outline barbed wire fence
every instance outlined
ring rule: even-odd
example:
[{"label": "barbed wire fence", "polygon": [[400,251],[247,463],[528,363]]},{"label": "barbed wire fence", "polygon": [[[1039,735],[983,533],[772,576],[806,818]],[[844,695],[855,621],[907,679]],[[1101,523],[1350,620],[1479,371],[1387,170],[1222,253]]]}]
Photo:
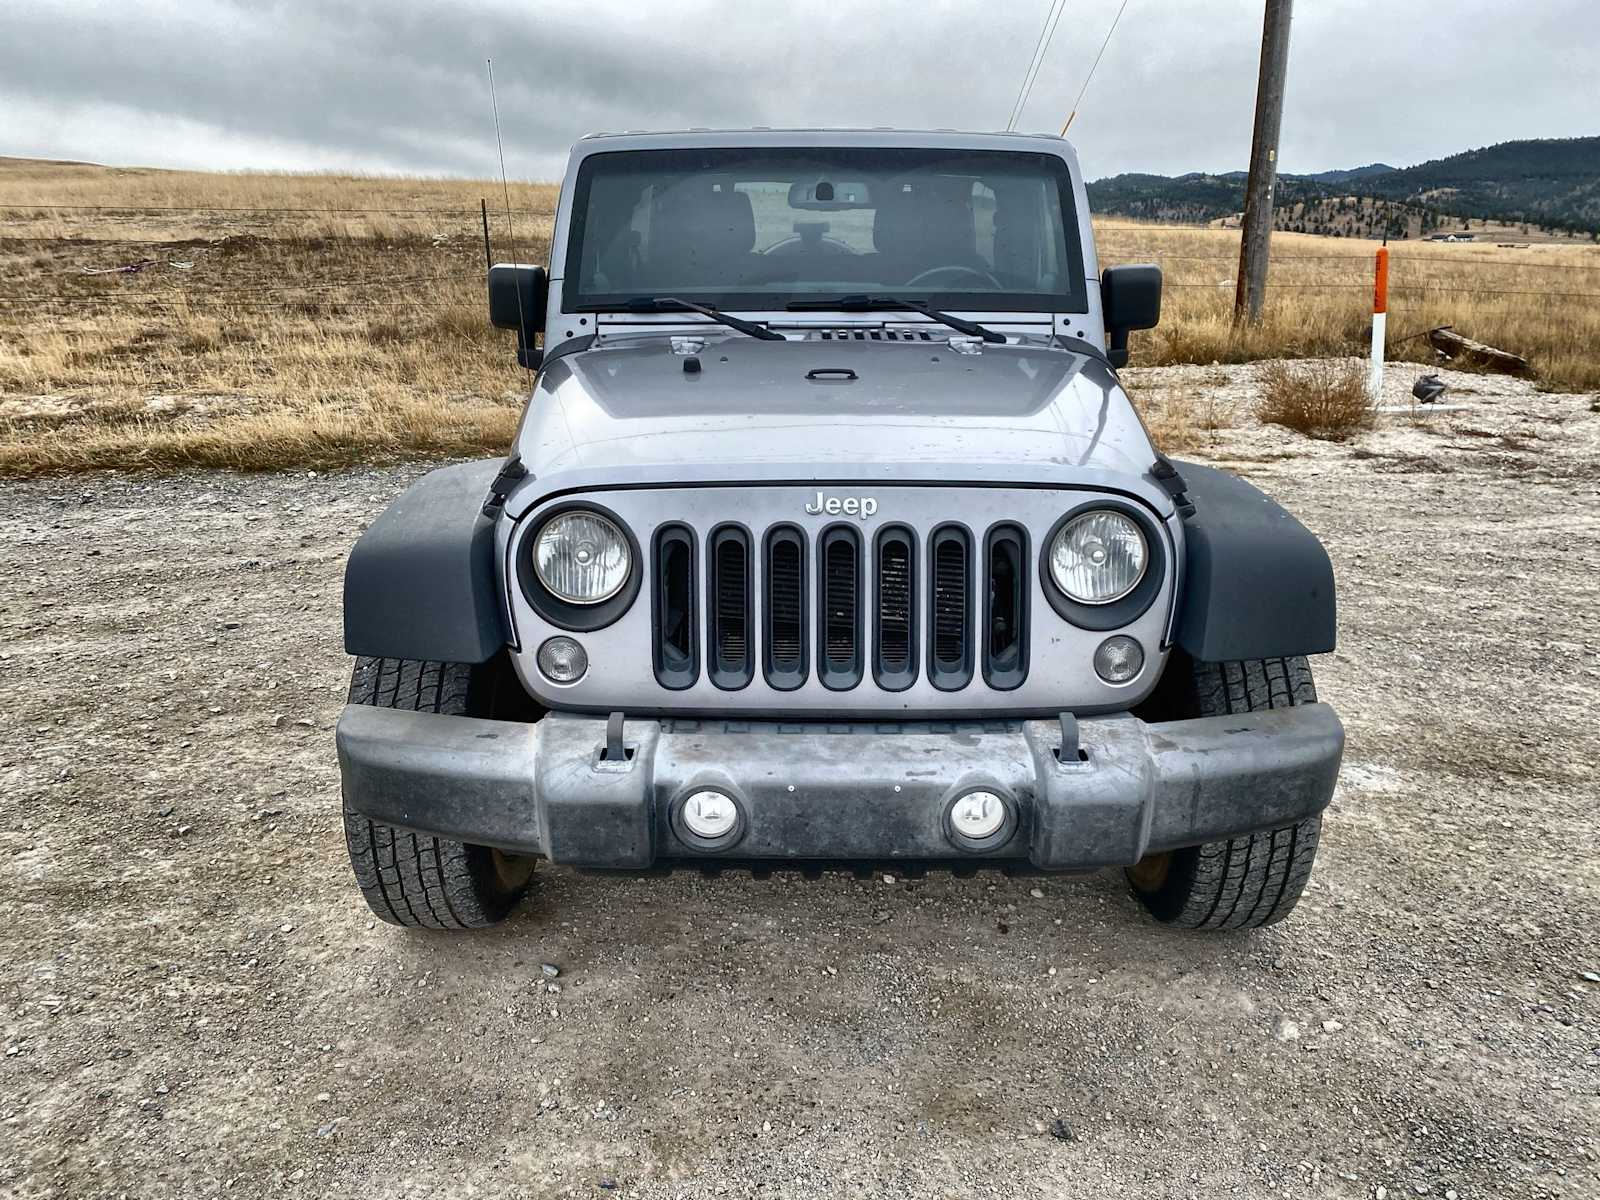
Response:
[{"label": "barbed wire fence", "polygon": [[[307,297],[339,295],[340,308],[413,308],[428,302],[428,296],[394,294],[391,289],[478,281],[482,269],[476,265],[457,274],[348,276],[299,282],[263,283],[258,278],[234,283],[209,271],[201,284],[195,276],[160,269],[175,265],[156,260],[88,271],[68,267],[55,275],[82,281],[83,287],[49,293],[37,289],[8,292],[0,275],[0,300],[9,305],[61,307],[127,302],[213,304],[224,307],[293,310],[305,307]],[[1594,264],[1545,262],[1535,258],[1453,254],[1437,257],[1404,253],[1407,247],[1425,243],[1401,241],[1392,245],[1390,292],[1405,296],[1501,297],[1555,301],[1600,300],[1600,257]],[[0,243],[11,237],[5,227],[23,214],[220,217],[235,225],[281,222],[283,218],[407,217],[436,219],[457,227],[445,232],[404,231],[403,237],[466,237],[476,246],[480,233],[481,207],[200,205],[113,205],[0,201]],[[1274,253],[1268,292],[1359,292],[1373,287],[1368,255],[1355,250],[1340,254]],[[1171,253],[1151,245],[1147,253],[1125,225],[1116,229],[1117,260],[1186,265],[1165,279],[1165,288],[1232,293],[1237,255]],[[1486,278],[1484,284],[1406,283],[1407,270],[1425,271],[1454,268],[1466,264]],[[1494,271],[1547,272],[1564,282],[1558,287],[1492,287]],[[1336,264],[1350,269],[1313,278],[1281,279],[1311,263]],[[102,245],[161,246],[174,239],[108,239]],[[163,279],[163,287],[128,287],[136,276],[143,285],[153,277]],[[1197,279],[1209,263],[1216,268],[1213,279]],[[222,247],[229,238],[208,239]],[[526,209],[529,216],[551,215]]]}]

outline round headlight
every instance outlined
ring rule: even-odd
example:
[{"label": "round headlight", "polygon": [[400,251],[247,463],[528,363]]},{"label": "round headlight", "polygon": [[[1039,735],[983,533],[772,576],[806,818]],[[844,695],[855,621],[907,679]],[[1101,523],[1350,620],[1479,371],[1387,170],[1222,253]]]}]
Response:
[{"label": "round headlight", "polygon": [[1148,547],[1139,525],[1127,515],[1107,508],[1088,511],[1066,523],[1056,536],[1050,550],[1050,568],[1053,579],[1066,595],[1077,602],[1094,605],[1111,603],[1130,594],[1143,578],[1148,564]]},{"label": "round headlight", "polygon": [[631,555],[628,540],[615,523],[596,512],[580,510],[560,514],[550,519],[538,532],[533,559],[539,581],[555,598],[577,605],[598,604],[616,595],[627,583],[631,568]]}]

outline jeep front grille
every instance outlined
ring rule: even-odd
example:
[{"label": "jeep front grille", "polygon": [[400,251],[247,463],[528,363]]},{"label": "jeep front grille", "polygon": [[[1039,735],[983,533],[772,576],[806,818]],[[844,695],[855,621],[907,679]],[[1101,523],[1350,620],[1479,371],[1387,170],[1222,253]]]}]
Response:
[{"label": "jeep front grille", "polygon": [[[725,691],[747,687],[757,670],[773,690],[792,691],[803,686],[814,670],[819,683],[836,692],[858,688],[867,674],[886,693],[907,690],[925,670],[929,683],[946,692],[969,687],[980,664],[986,685],[1001,692],[1019,687],[1027,677],[1029,566],[1027,535],[1019,525],[1003,524],[992,530],[979,549],[965,526],[942,524],[925,537],[905,525],[888,525],[869,540],[855,525],[835,524],[813,538],[797,525],[780,524],[753,538],[742,526],[721,525],[705,541],[707,612],[701,629],[694,620],[694,533],[686,525],[666,525],[654,540],[653,657],[658,682],[677,690],[691,685],[702,637],[710,683]],[[809,610],[808,597],[815,597],[815,628]],[[976,642],[973,635],[978,611],[982,614]]]},{"label": "jeep front grille", "polygon": [[[1086,628],[1061,614],[1040,557],[1065,514],[1110,495],[1093,490],[962,482],[765,484],[709,480],[688,485],[599,488],[583,497],[637,537],[637,597],[624,613],[599,628],[577,631],[550,621],[508,572],[515,668],[530,694],[553,711],[718,716],[787,721],[969,719],[977,713],[1048,718],[1068,707],[1113,711],[1142,701],[1163,662],[1172,621],[1173,563],[1183,551],[1168,535],[1152,544],[1151,570],[1160,573],[1160,590],[1148,611],[1114,630],[1139,640],[1150,664],[1135,688],[1106,684],[1093,669],[1093,653],[1111,631]],[[554,684],[539,668],[536,651],[550,637],[577,635],[590,667],[574,684]],[[537,507],[508,531],[507,570],[519,570],[545,518]]]}]

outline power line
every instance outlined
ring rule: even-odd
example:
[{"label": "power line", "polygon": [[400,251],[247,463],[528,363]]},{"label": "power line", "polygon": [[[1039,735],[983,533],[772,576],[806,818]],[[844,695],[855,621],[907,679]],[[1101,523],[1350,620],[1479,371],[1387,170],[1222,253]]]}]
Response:
[{"label": "power line", "polygon": [[1029,78],[1033,72],[1034,64],[1037,60],[1052,13],[1060,0],[1050,0],[1050,6],[1047,10],[1026,69],[1007,119],[1006,128],[1008,132],[1014,129],[1020,104]]},{"label": "power line", "polygon": [[1033,86],[1047,53],[1055,32],[1065,8],[1066,0],[1052,0],[1052,6],[1047,12],[1029,65],[1007,123],[1007,132],[1012,131],[1020,119]]},{"label": "power line", "polygon": [[1071,111],[1061,130],[1061,136],[1065,136],[1067,131],[1075,117],[1082,100],[1127,6],[1128,0],[1123,1],[1107,33],[1075,100]]}]

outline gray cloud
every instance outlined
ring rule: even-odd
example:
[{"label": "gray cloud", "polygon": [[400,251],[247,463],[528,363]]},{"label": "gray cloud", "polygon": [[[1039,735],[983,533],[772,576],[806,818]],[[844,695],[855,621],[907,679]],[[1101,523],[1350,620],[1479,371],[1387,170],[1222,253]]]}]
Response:
[{"label": "gray cloud", "polygon": [[[509,168],[519,177],[556,177],[570,142],[592,130],[798,124],[981,128],[1003,127],[1049,0],[778,4],[743,0],[474,1],[456,4],[234,0],[10,1],[0,33],[0,153],[157,165],[384,170],[491,176],[496,169],[484,59],[494,57]],[[1286,170],[1315,170],[1381,159],[1403,164],[1511,138],[1600,133],[1600,9],[1589,0],[1544,0],[1515,7],[1475,0],[1441,6],[1383,0],[1318,0],[1298,6],[1281,159]],[[1242,168],[1247,158],[1261,15],[1260,0],[1132,0],[1071,133],[1090,173]],[[1058,129],[1117,7],[1114,0],[1070,0],[1020,126],[1032,130]]]}]

